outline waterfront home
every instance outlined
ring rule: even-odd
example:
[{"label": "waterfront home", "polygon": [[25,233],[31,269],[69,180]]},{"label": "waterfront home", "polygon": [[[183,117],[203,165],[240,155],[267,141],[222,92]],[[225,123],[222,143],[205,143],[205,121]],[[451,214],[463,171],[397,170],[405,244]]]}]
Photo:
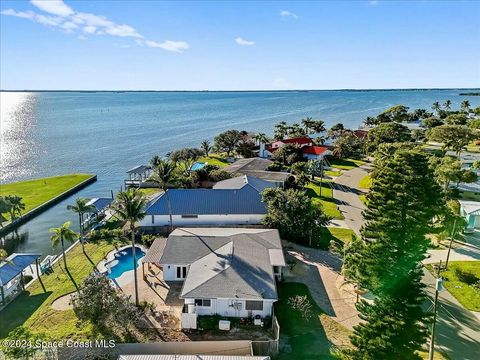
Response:
[{"label": "waterfront home", "polygon": [[264,144],[260,144],[259,156],[263,158],[269,159],[273,157],[275,151],[281,147],[286,144],[293,144],[301,148],[306,146],[310,146],[314,145],[313,141],[310,137],[304,136],[306,137],[299,137],[291,138],[287,139],[277,140],[273,142],[266,148]]},{"label": "waterfront home", "polygon": [[303,156],[305,159],[310,160],[322,160],[325,156],[330,155],[332,155],[332,152],[327,147],[321,146],[307,146],[302,148]]},{"label": "waterfront home", "polygon": [[[216,183],[212,189],[169,189],[155,198],[147,205],[145,218],[139,222],[144,231],[154,231],[159,230],[170,225],[175,227],[182,226],[210,226],[253,225],[260,224],[266,212],[266,206],[261,200],[261,192],[268,187],[275,187],[274,183],[250,176],[241,176]],[[170,224],[170,214],[172,219]]]},{"label": "waterfront home", "polygon": [[99,222],[105,218],[106,212],[112,203],[114,198],[110,197],[111,198],[93,198],[88,201],[86,205],[92,207],[92,210],[88,214],[82,225],[87,228],[91,223]]},{"label": "waterfront home", "polygon": [[[39,273],[38,266],[38,260],[41,256],[40,254],[18,253],[14,253],[7,257],[6,261],[0,262],[0,289],[1,299],[0,305],[2,306],[6,304],[25,289],[26,282],[24,275],[29,269],[29,273],[38,277]],[[31,267],[34,266],[35,270]]]},{"label": "waterfront home", "polygon": [[286,172],[268,171],[268,167],[273,163],[272,161],[264,158],[258,157],[253,158],[248,158],[240,159],[228,166],[222,169],[228,172],[233,173],[252,176],[267,181],[275,183],[275,185],[279,187],[283,187],[286,180],[293,175]]},{"label": "waterfront home", "polygon": [[277,229],[227,228],[178,228],[171,233],[168,239],[159,238],[153,243],[146,256],[150,264],[154,263],[163,269],[163,279],[167,281],[182,282],[180,298],[184,300],[184,313],[199,315],[217,315],[229,317],[253,317],[257,315],[263,318],[271,316],[274,302],[278,299],[276,281],[282,277],[282,268],[286,266],[280,237]]}]

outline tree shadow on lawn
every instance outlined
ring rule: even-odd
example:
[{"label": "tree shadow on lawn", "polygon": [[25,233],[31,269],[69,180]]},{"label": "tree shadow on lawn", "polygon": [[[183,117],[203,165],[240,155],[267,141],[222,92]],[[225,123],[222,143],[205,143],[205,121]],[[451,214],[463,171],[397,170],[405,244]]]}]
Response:
[{"label": "tree shadow on lawn", "polygon": [[32,296],[28,290],[23,292],[5,308],[0,313],[0,338],[5,338],[8,334],[11,331],[17,327],[25,323],[32,315],[47,299],[52,293],[51,291],[39,294],[33,295]]},{"label": "tree shadow on lawn", "polygon": [[[299,283],[283,283],[279,285],[279,300],[275,305],[275,310],[280,326],[280,342],[281,352],[278,358],[282,360],[305,359],[328,359],[332,358],[331,354],[332,344],[328,340],[320,319],[320,315],[324,313],[318,306],[311,295],[306,285]],[[311,317],[308,319],[303,318],[299,311],[294,310],[288,303],[288,299],[297,295],[306,296],[311,304]]]}]

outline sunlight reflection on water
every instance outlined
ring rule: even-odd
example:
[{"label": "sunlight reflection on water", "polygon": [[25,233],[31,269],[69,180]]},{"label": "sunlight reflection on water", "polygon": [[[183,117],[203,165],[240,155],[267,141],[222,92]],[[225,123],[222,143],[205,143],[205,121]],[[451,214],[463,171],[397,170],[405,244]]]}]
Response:
[{"label": "sunlight reflection on water", "polygon": [[35,162],[31,161],[32,156],[38,151],[36,137],[37,118],[36,113],[37,96],[33,93],[2,92],[0,101],[1,105],[0,120],[0,181],[7,181],[15,176],[32,176],[35,172]]}]

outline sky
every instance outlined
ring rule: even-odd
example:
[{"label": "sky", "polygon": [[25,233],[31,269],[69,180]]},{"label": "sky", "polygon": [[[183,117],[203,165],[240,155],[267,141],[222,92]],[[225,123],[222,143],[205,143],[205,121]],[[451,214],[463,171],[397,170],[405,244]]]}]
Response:
[{"label": "sky", "polygon": [[34,89],[97,90],[244,90],[426,88],[480,87],[480,1],[389,1],[385,0],[329,1],[178,1],[26,0],[1,0],[0,8],[0,90]]}]

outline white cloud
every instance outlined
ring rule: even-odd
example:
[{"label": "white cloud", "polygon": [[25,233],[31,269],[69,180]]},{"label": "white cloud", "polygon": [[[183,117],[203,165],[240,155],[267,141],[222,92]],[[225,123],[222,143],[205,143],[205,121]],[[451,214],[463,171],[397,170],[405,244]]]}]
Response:
[{"label": "white cloud", "polygon": [[369,0],[369,4],[372,5],[377,5],[378,4],[378,0]]},{"label": "white cloud", "polygon": [[291,17],[295,19],[298,19],[298,15],[297,15],[294,13],[286,10],[282,10],[280,13],[281,16],[284,17]]},{"label": "white cloud", "polygon": [[63,0],[31,0],[30,3],[35,6],[41,10],[49,13],[55,15],[62,16],[66,16],[74,14],[74,10],[64,3]]},{"label": "white cloud", "polygon": [[240,45],[246,46],[250,46],[255,44],[255,41],[252,41],[246,40],[241,37],[237,37],[235,40],[236,43]]},{"label": "white cloud", "polygon": [[162,43],[159,43],[155,41],[147,40],[144,42],[146,46],[153,48],[161,48],[167,51],[176,52],[182,52],[182,50],[185,50],[189,48],[189,44],[187,42],[181,41],[175,41],[167,40]]},{"label": "white cloud", "polygon": [[77,39],[82,40],[86,40],[87,38],[87,37],[83,35],[79,35],[78,34]]},{"label": "white cloud", "polygon": [[189,43],[182,41],[175,41],[167,40],[161,43],[151,40],[143,40],[144,36],[131,26],[126,24],[118,24],[104,16],[90,13],[77,12],[61,0],[30,0],[30,4],[51,15],[45,15],[32,11],[17,11],[13,9],[8,9],[1,11],[2,15],[12,16],[25,19],[50,27],[57,28],[67,33],[76,33],[79,39],[85,39],[83,33],[93,35],[108,35],[118,37],[125,37],[134,38],[137,44],[141,46],[146,45],[153,48],[161,48],[167,51],[174,52],[180,52],[189,48]]}]

